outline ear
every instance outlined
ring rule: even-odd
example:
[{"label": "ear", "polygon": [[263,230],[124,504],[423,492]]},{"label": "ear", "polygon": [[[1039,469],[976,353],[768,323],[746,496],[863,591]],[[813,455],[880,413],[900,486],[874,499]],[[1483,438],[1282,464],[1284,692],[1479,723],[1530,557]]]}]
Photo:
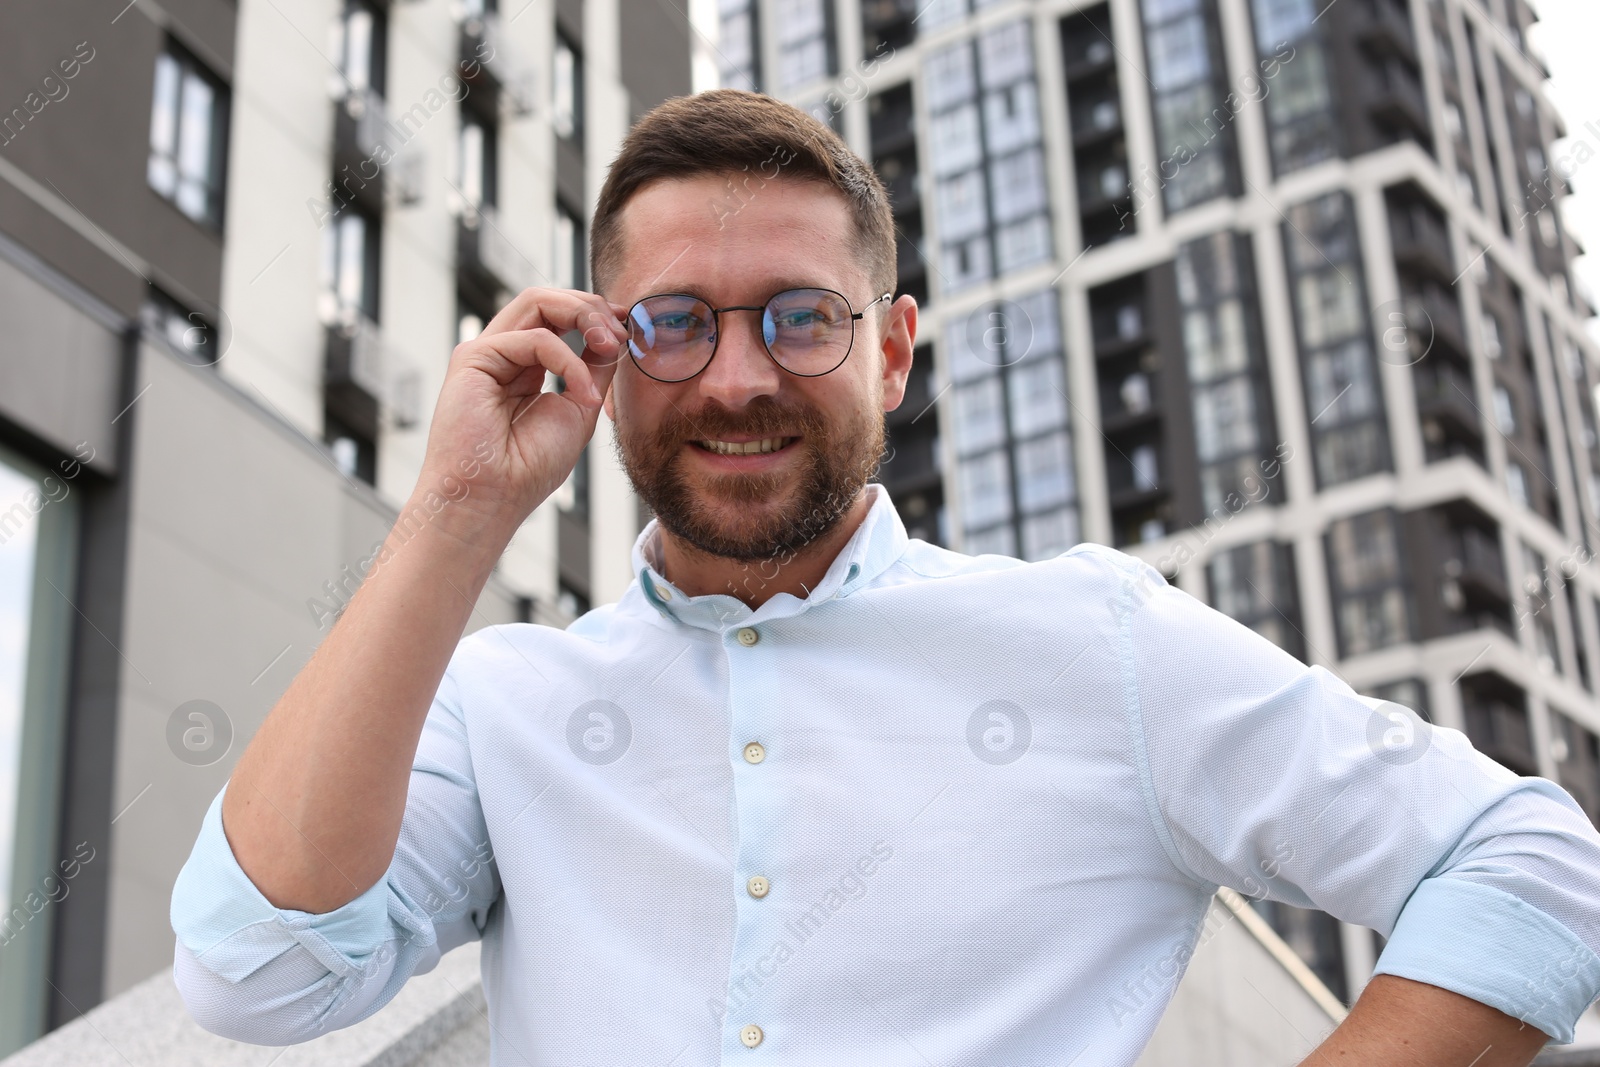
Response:
[{"label": "ear", "polygon": [[885,411],[894,411],[903,401],[907,381],[912,364],[917,326],[918,309],[914,297],[903,293],[890,307],[885,317],[882,340],[883,366],[883,398]]},{"label": "ear", "polygon": [[605,392],[603,400],[603,409],[608,420],[615,424],[615,405],[614,401],[615,391],[616,374],[613,374]]}]

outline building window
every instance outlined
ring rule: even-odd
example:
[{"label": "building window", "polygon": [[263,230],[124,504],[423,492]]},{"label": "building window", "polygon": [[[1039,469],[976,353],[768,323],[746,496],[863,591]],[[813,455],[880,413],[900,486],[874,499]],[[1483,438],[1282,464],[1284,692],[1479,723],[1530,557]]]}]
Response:
[{"label": "building window", "polygon": [[1564,714],[1552,712],[1552,753],[1557,764],[1557,780],[1574,798],[1593,822],[1600,826],[1600,738]]},{"label": "building window", "polygon": [[719,68],[720,83],[723,87],[759,91],[761,86],[760,67],[759,0],[721,0],[719,7],[720,39],[716,49]]},{"label": "building window", "polygon": [[1366,315],[1367,302],[1352,205],[1346,193],[1336,192],[1292,207],[1282,230],[1287,249],[1307,411],[1313,444],[1318,485],[1323,488],[1390,469],[1387,426],[1370,330]]},{"label": "building window", "polygon": [[1207,566],[1207,579],[1212,606],[1272,641],[1291,655],[1304,660],[1305,650],[1301,628],[1292,546],[1269,541],[1245,545],[1219,553]]},{"label": "building window", "polygon": [[39,467],[0,447],[0,985],[8,991],[0,1004],[0,1058],[41,1036],[46,1007],[54,909],[37,907],[42,893],[62,881],[56,839],[29,829],[52,824],[59,803],[62,732],[67,710],[64,704],[74,610],[74,554],[80,494],[71,490],[71,479],[82,475],[82,452],[52,468]]},{"label": "building window", "polygon": [[[1258,60],[1265,71],[1275,64],[1278,73],[1264,99],[1274,171],[1280,176],[1339,155],[1339,135],[1329,75],[1329,60],[1316,25],[1322,5],[1314,0],[1252,0]],[[1292,60],[1281,62],[1286,48],[1292,48]]]},{"label": "building window", "polygon": [[558,202],[553,227],[552,268],[551,285],[556,288],[579,289],[584,287],[586,270],[586,255],[582,223],[575,212]]},{"label": "building window", "polygon": [[1223,232],[1186,243],[1177,252],[1175,269],[1199,471],[1202,508],[1207,515],[1236,512],[1251,503],[1267,500],[1278,483],[1277,477],[1263,481],[1266,471],[1278,472],[1267,456],[1275,447],[1270,390],[1257,322],[1252,266],[1246,238]]},{"label": "building window", "polygon": [[1340,658],[1355,656],[1407,642],[1411,639],[1411,610],[1407,593],[1396,514],[1385,509],[1345,518],[1330,524],[1324,538],[1340,646]]},{"label": "building window", "polygon": [[941,276],[950,291],[1052,258],[1047,185],[1029,23],[1020,20],[988,30],[975,41],[963,41],[928,56],[924,64],[930,111],[928,150],[935,184],[934,199],[941,243]]},{"label": "building window", "polygon": [[222,83],[179,46],[170,42],[165,51],[156,58],[147,178],[150,187],[191,219],[217,229],[222,221],[228,94]]},{"label": "building window", "polygon": [[564,139],[580,139],[582,134],[583,94],[583,68],[580,52],[558,31],[552,61],[553,84],[552,89],[552,124],[557,135]]},{"label": "building window", "polygon": [[378,316],[379,221],[353,206],[348,206],[323,231],[322,296],[324,317],[327,322],[353,325],[358,318],[376,321]]},{"label": "building window", "polygon": [[779,57],[779,82],[785,90],[799,89],[836,73],[836,60],[833,41],[833,5],[831,0],[777,0],[774,9]]},{"label": "building window", "polygon": [[1013,302],[989,306],[949,326],[947,337],[953,386],[953,432],[958,459],[964,551],[1021,554],[1029,560],[1049,558],[1078,543],[1075,470],[1065,389],[1065,369],[1055,292],[1047,289]]},{"label": "building window", "polygon": [[1459,686],[1467,735],[1475,748],[1520,775],[1532,776],[1538,773],[1525,695],[1521,688],[1502,676],[1490,671],[1462,677]]},{"label": "building window", "polygon": [[458,143],[458,188],[468,207],[475,210],[485,207],[494,207],[497,203],[497,170],[498,146],[497,125],[491,121],[487,121],[467,108],[463,108]]},{"label": "building window", "polygon": [[1215,11],[1210,0],[1142,0],[1156,145],[1166,210],[1173,213],[1233,191],[1234,177],[1232,113],[1224,101],[1229,92],[1221,82],[1222,62]]},{"label": "building window", "polygon": [[1366,689],[1366,694],[1381,700],[1396,703],[1417,713],[1420,718],[1427,722],[1432,722],[1426,685],[1419,679],[1409,678]]}]

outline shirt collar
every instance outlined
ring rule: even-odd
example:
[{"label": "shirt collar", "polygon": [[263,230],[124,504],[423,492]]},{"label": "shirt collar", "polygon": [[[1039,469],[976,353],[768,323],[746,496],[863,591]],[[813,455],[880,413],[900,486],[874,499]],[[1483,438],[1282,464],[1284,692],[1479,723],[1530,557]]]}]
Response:
[{"label": "shirt collar", "polygon": [[666,580],[661,573],[661,532],[658,519],[652,518],[637,537],[631,552],[634,579],[623,598],[623,605],[636,598],[660,614],[686,624],[714,630],[796,615],[814,605],[848,595],[870,583],[904,554],[910,539],[884,485],[869,482],[865,488],[869,503],[869,512],[808,597],[801,598],[788,593],[777,593],[755,611],[730,594],[707,594],[690,597]]}]

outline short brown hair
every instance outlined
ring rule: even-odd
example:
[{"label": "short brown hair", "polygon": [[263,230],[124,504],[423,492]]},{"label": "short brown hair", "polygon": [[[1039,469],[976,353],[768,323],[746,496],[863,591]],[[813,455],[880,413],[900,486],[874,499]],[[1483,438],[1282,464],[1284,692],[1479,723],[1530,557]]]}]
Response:
[{"label": "short brown hair", "polygon": [[814,181],[838,190],[849,202],[854,226],[854,251],[866,269],[874,295],[896,289],[896,234],[887,193],[874,171],[830,128],[792,105],[746,90],[720,89],[667,100],[644,115],[627,134],[600,193],[592,225],[591,274],[597,288],[604,287],[621,253],[620,212],[638,189],[653,181],[718,173],[745,174],[749,191],[774,178]]}]

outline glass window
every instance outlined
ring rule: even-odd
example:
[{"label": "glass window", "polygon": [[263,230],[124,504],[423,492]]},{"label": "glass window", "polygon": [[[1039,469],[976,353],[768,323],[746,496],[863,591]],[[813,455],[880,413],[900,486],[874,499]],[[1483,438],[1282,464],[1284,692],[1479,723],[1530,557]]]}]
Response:
[{"label": "glass window", "polygon": [[582,134],[582,84],[583,76],[581,59],[575,47],[558,32],[552,62],[552,125],[558,137],[572,140]]},{"label": "glass window", "polygon": [[1482,313],[1481,322],[1481,335],[1486,356],[1492,359],[1498,359],[1503,351],[1499,326],[1497,317],[1491,312],[1486,310]]},{"label": "glass window", "polygon": [[1504,385],[1496,384],[1494,388],[1494,408],[1497,427],[1503,434],[1510,436],[1516,434],[1516,423],[1511,395]]},{"label": "glass window", "polygon": [[954,393],[955,435],[958,453],[969,454],[993,448],[1005,441],[1005,417],[1002,405],[1002,392],[1000,378],[992,375],[956,389]]},{"label": "glass window", "polygon": [[976,103],[958,106],[932,118],[929,124],[928,149],[932,172],[937,176],[954,174],[976,167],[982,160],[983,150],[979,125],[979,112]]},{"label": "glass window", "polygon": [[1520,463],[1514,460],[1507,460],[1506,478],[1508,493],[1513,501],[1524,507],[1531,507],[1526,471]]},{"label": "glass window", "polygon": [[552,269],[551,285],[556,288],[576,289],[583,287],[585,271],[585,254],[582,236],[582,225],[574,213],[558,203],[555,215],[553,230]]},{"label": "glass window", "polygon": [[1152,82],[1158,94],[1188,86],[1206,77],[1209,72],[1208,47],[1205,22],[1199,18],[1184,18],[1151,30],[1148,36],[1149,57]]},{"label": "glass window", "polygon": [[353,325],[358,316],[377,320],[377,223],[352,206],[344,209],[323,231],[324,242],[322,271],[324,318]]},{"label": "glass window", "polygon": [[998,272],[1003,274],[1049,260],[1051,256],[1052,243],[1048,216],[1040,213],[1018,222],[1002,226],[995,231],[995,259]]},{"label": "glass window", "polygon": [[1009,369],[1007,382],[1011,412],[1012,431],[1020,438],[1066,425],[1067,419],[1063,364],[1058,356],[1022,363]]},{"label": "glass window", "polygon": [[964,42],[930,54],[925,59],[924,85],[930,111],[936,113],[963,102],[977,98],[977,90],[975,65],[970,44]]},{"label": "glass window", "polygon": [[967,533],[964,539],[964,550],[970,555],[995,554],[1015,556],[1016,551],[1015,538],[1012,526],[1008,523],[980,531]]},{"label": "glass window", "polygon": [[961,242],[987,231],[988,225],[986,185],[983,169],[976,168],[965,173],[939,181],[936,186],[936,199],[941,239],[947,243]]},{"label": "glass window", "polygon": [[458,188],[469,206],[474,209],[495,205],[497,201],[497,131],[494,124],[486,122],[469,111],[463,110],[458,143]]},{"label": "glass window", "polygon": [[1003,154],[1019,147],[1037,142],[1041,133],[1037,88],[1033,80],[1025,80],[1001,90],[985,94],[983,102],[984,125],[988,151],[992,154]]},{"label": "glass window", "polygon": [[1023,558],[1034,561],[1052,558],[1071,548],[1080,541],[1077,513],[1073,508],[1062,508],[1026,518],[1022,522]]},{"label": "glass window", "polygon": [[1036,511],[1065,504],[1074,497],[1074,484],[1069,436],[1064,432],[1057,432],[1016,445],[1017,490],[1019,507],[1027,511]]},{"label": "glass window", "polygon": [[968,531],[1010,520],[1012,511],[1009,460],[1002,449],[961,461],[960,466],[964,523]]},{"label": "glass window", "polygon": [[1047,198],[1043,156],[1040,148],[1033,148],[993,161],[988,166],[993,192],[993,213],[996,221],[1005,223],[1038,213],[1047,206]]},{"label": "glass window", "polygon": [[1250,361],[1245,332],[1243,309],[1239,300],[1230,298],[1214,307],[1185,312],[1182,323],[1189,375],[1193,381],[1201,382],[1247,369]]},{"label": "glass window", "polygon": [[192,219],[213,227],[221,226],[227,95],[220,82],[175,45],[157,57],[150,132],[150,151],[146,177],[151,188]]},{"label": "glass window", "polygon": [[1203,463],[1210,463],[1223,458],[1257,450],[1260,445],[1252,382],[1248,376],[1240,375],[1219,384],[1195,388],[1193,395],[1193,405],[1198,458]]},{"label": "glass window", "polygon": [[986,88],[993,88],[1031,77],[1033,73],[1033,59],[1029,29],[1026,21],[1018,20],[988,31],[979,37],[978,48],[983,84]]},{"label": "glass window", "polygon": [[84,451],[52,468],[39,467],[0,448],[0,987],[8,991],[0,1001],[0,1058],[41,1036],[40,1022],[45,1019],[55,909],[24,907],[25,896],[49,895],[50,886],[60,889],[58,841],[46,835],[59,802],[65,704],[74,610],[77,513]]}]

